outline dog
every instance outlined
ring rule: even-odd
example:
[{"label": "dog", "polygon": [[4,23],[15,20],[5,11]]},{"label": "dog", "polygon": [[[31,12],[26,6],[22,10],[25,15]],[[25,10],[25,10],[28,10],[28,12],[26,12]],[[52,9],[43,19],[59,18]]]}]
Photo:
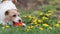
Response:
[{"label": "dog", "polygon": [[[0,4],[0,24],[5,25],[9,24],[7,25],[13,25],[13,22],[22,22],[22,20],[19,16],[19,12],[18,12],[16,7],[15,4],[17,1],[15,0],[2,0]],[[27,25],[23,23],[23,26],[25,26]]]}]

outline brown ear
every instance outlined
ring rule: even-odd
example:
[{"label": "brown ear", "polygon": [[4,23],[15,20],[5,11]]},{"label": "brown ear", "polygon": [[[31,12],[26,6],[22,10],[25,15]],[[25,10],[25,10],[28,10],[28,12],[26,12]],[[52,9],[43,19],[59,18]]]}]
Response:
[{"label": "brown ear", "polygon": [[17,2],[17,0],[12,0],[12,1],[15,5]]},{"label": "brown ear", "polygon": [[5,15],[8,15],[10,13],[7,11],[6,10]]},{"label": "brown ear", "polygon": [[2,0],[1,2],[5,1],[6,0]]}]

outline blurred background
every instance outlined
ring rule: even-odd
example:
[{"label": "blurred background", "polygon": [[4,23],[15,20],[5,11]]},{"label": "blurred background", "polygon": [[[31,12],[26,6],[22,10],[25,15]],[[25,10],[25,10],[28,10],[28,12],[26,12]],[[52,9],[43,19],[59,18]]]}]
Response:
[{"label": "blurred background", "polygon": [[[18,9],[19,9],[21,16],[24,14],[24,15],[28,15],[28,14],[31,15],[32,14],[32,15],[34,14],[34,15],[40,13],[40,11],[45,12],[49,10],[53,10],[52,17],[53,17],[53,19],[59,19],[60,18],[60,0],[17,0],[17,4],[16,5]],[[27,10],[29,10],[27,11]],[[33,13],[33,14],[32,13]]]},{"label": "blurred background", "polygon": [[53,6],[60,6],[60,0],[17,0],[17,4],[16,4],[19,9],[29,10],[34,9],[34,10],[38,9],[42,9],[43,7],[47,5],[48,7],[48,5]]}]

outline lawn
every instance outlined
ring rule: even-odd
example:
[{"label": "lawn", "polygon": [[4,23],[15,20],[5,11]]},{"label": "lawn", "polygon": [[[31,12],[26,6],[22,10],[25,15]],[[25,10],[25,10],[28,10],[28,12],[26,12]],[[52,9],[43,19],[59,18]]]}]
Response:
[{"label": "lawn", "polygon": [[24,23],[27,23],[25,24],[28,26],[24,27],[19,26],[21,27],[8,26],[9,25],[4,26],[0,25],[0,34],[60,34],[60,20],[58,19],[53,19],[52,17],[52,13],[56,10],[60,10],[60,9],[57,5],[57,7],[53,6],[45,6],[44,8],[39,10],[40,9],[36,10],[19,10],[20,12],[20,16],[22,19]]}]

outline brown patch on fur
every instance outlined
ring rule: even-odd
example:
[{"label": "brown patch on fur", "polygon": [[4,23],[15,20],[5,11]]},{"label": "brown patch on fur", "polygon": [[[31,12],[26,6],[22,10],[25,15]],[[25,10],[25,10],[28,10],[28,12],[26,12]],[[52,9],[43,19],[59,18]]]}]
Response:
[{"label": "brown patch on fur", "polygon": [[17,2],[17,0],[12,0],[12,1],[15,5]]},{"label": "brown patch on fur", "polygon": [[8,15],[10,13],[7,11],[6,10],[5,15]]},{"label": "brown patch on fur", "polygon": [[2,0],[1,2],[5,1],[6,0]]}]

